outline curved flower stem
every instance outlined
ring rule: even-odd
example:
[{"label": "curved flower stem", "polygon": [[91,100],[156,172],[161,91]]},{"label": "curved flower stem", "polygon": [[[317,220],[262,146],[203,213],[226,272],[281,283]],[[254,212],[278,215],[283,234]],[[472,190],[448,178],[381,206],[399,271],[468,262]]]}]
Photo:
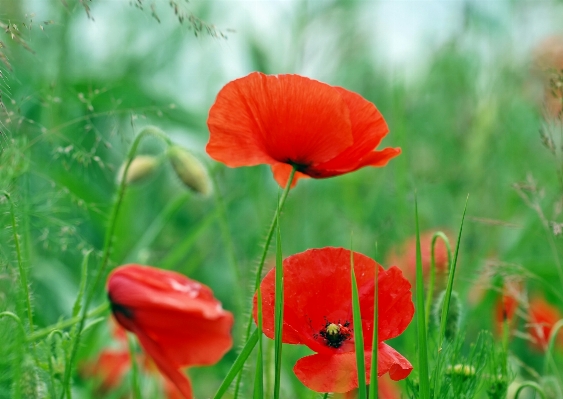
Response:
[{"label": "curved flower stem", "polygon": [[434,289],[436,269],[435,262],[435,245],[438,238],[441,238],[445,244],[447,249],[447,254],[448,256],[447,261],[448,267],[450,266],[452,257],[451,247],[448,238],[443,232],[439,231],[433,234],[431,245],[431,260],[430,277],[429,281],[425,307],[426,327],[428,331],[429,325],[429,317],[431,310],[432,303],[434,294]]},{"label": "curved flower stem", "polygon": [[[284,204],[289,193],[296,171],[296,166],[293,166],[285,188],[279,200],[278,205],[266,237],[264,248],[256,273],[255,284],[254,282],[253,292],[256,292],[260,284],[263,268],[268,251],[273,235],[275,227],[278,222],[278,219],[280,215]],[[250,311],[243,342],[247,342],[252,326],[252,310]],[[243,372],[240,372],[237,378],[233,399],[237,399]]]},{"label": "curved flower stem", "polygon": [[534,382],[528,381],[519,386],[514,396],[515,399],[518,399],[520,395],[524,388],[528,387],[532,388],[537,392],[539,393],[542,399],[546,399],[546,395],[542,388],[536,383]]},{"label": "curved flower stem", "polygon": [[[72,318],[65,320],[51,326],[37,331],[27,336],[27,342],[34,341],[50,335],[53,332],[57,330],[61,330],[72,326],[76,324],[81,321],[81,316],[77,316]],[[86,316],[87,319],[100,315],[109,309],[109,302],[105,302],[99,306],[88,313]]]},{"label": "curved flower stem", "polygon": [[10,208],[12,231],[17,256],[17,260],[22,290],[25,295],[26,299],[27,314],[29,323],[29,329],[32,333],[34,328],[33,320],[31,302],[31,298],[28,285],[27,272],[24,267],[23,264],[19,239],[17,232],[14,205],[10,195],[7,191],[2,192],[10,204]]},{"label": "curved flower stem", "polygon": [[[67,388],[70,380],[70,373],[77,351],[87,315],[87,312],[91,302],[97,291],[98,286],[104,275],[108,264],[111,253],[113,240],[119,211],[125,194],[127,183],[124,177],[120,183],[116,197],[113,204],[105,237],[101,261],[98,267],[95,279],[86,297],[84,306],[76,333],[77,335],[72,346],[70,355],[65,372],[63,383],[64,390],[61,399],[64,399],[66,389],[67,395],[70,399],[70,390]],[[171,141],[162,130],[154,126],[146,126],[138,135],[133,142],[127,156],[126,165],[124,169],[123,176],[127,176],[128,171],[136,153],[138,147],[143,138],[147,136],[153,136],[161,139],[171,146]]]},{"label": "curved flower stem", "polygon": [[4,317],[7,317],[12,319],[17,323],[21,330],[22,334],[26,335],[25,334],[25,329],[21,320],[18,316],[13,313],[8,311],[5,311],[0,313],[0,319]]},{"label": "curved flower stem", "polygon": [[554,367],[556,367],[552,354],[555,341],[558,334],[563,328],[563,319],[561,319],[553,326],[551,330],[545,355],[543,370],[545,375],[547,375],[548,369],[548,365],[550,361],[552,362]]}]

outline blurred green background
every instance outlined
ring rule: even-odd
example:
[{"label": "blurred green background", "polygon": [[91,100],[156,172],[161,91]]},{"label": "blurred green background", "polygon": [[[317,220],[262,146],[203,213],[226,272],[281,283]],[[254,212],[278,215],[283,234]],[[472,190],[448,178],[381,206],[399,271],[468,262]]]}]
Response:
[{"label": "blurred green background", "polygon": [[[28,0],[0,0],[0,190],[8,190],[16,205],[17,225],[34,300],[34,321],[41,328],[70,315],[80,280],[80,266],[84,252],[93,248],[92,265],[98,263],[108,216],[116,188],[116,175],[135,134],[147,125],[156,125],[206,163],[215,180],[217,197],[206,198],[186,191],[165,163],[149,179],[128,189],[118,223],[111,266],[133,262],[175,269],[210,286],[228,310],[235,311],[237,289],[248,285],[280,192],[267,166],[231,169],[210,160],[203,150],[208,139],[207,113],[222,85],[256,70],[268,73],[297,73],[360,93],[378,107],[391,129],[382,146],[400,146],[404,152],[384,168],[368,168],[335,179],[301,181],[291,193],[281,220],[284,256],[315,247],[349,245],[353,233],[355,249],[383,263],[390,250],[414,234],[414,195],[417,191],[421,229],[458,231],[466,195],[469,199],[456,284],[464,303],[463,320],[470,342],[480,329],[493,329],[492,307],[499,295],[492,276],[513,272],[525,277],[526,294],[544,296],[563,312],[561,285],[556,266],[561,253],[561,236],[551,228],[561,222],[561,120],[548,115],[543,104],[545,79],[537,65],[545,38],[563,33],[563,3],[554,1],[286,1]],[[22,311],[8,201],[1,199],[0,210],[0,310]],[[211,395],[235,357],[234,350],[216,367],[190,371],[198,398]],[[80,349],[80,363],[94,358],[108,341],[108,327],[103,323],[90,330]],[[0,347],[0,397],[9,397],[14,354],[9,345]],[[524,335],[510,341],[514,356],[533,369],[541,366],[541,353],[531,350]],[[288,398],[306,392],[291,372],[292,362],[304,353],[301,347],[287,351],[288,365],[283,377]],[[410,330],[396,343],[406,357],[415,362],[414,333]],[[91,382],[76,376],[76,397],[95,397]],[[146,139],[139,150],[143,154],[162,154],[163,143]],[[12,341],[15,327],[0,320],[0,340]],[[244,283],[238,287],[228,264],[235,258]],[[553,132],[554,154],[542,142],[541,131]],[[225,205],[227,226],[221,230],[220,205]],[[238,313],[236,331],[240,331],[244,318]],[[245,308],[248,312],[250,292],[246,287]],[[525,333],[525,319],[517,327]]]}]

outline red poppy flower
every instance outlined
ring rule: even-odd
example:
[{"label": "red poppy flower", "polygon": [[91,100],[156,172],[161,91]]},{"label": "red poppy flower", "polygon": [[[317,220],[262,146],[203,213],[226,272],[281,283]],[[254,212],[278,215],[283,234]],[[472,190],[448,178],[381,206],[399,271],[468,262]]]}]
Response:
[{"label": "red poppy flower", "polygon": [[[386,261],[390,265],[396,265],[401,269],[410,282],[414,282],[416,278],[416,236],[412,236],[401,245],[391,249]],[[421,255],[422,261],[423,272],[425,276],[429,273],[431,265],[431,248],[433,235],[437,230],[427,231],[420,234]],[[435,246],[435,264],[437,273],[448,271],[448,254],[446,245],[441,238],[438,238]],[[450,238],[451,234],[445,234]]]},{"label": "red poppy flower", "polygon": [[[111,333],[117,343],[117,347],[110,349],[104,349],[95,361],[87,363],[81,370],[84,376],[96,378],[100,380],[100,384],[98,388],[98,393],[104,395],[120,387],[126,374],[132,367],[125,329],[118,324],[112,323]],[[163,381],[164,394],[166,399],[183,399],[184,397],[174,384],[170,383],[168,379],[160,377]],[[151,373],[155,373],[160,376],[153,362],[145,356],[141,354],[135,358],[139,364],[142,365],[144,370]]]},{"label": "red poppy flower", "polygon": [[228,83],[219,93],[209,113],[208,123],[210,138],[206,148],[208,154],[214,159],[231,167],[250,166],[261,164],[270,164],[276,181],[285,187],[293,165],[297,167],[294,183],[301,177],[324,178],[344,174],[366,166],[384,167],[390,159],[400,154],[400,148],[386,148],[380,151],[373,151],[389,131],[386,122],[375,106],[356,93],[297,75],[265,75],[255,71],[247,76]]},{"label": "red poppy flower", "polygon": [[232,314],[222,309],[220,302],[215,299],[211,290],[204,285],[177,273],[146,266],[134,265],[126,265],[117,268],[109,275],[107,287],[114,317],[124,328],[134,333],[145,351],[152,359],[162,374],[170,380],[186,398],[192,398],[192,392],[189,380],[179,369],[183,367],[198,365],[208,365],[216,363],[232,347],[232,338],[230,332],[233,322]]},{"label": "red poppy flower", "polygon": [[[378,378],[378,399],[401,399],[402,395],[397,383],[391,380],[387,375]],[[335,399],[358,399],[359,394],[357,389],[356,389],[343,394],[334,394],[333,397]]]},{"label": "red poppy flower", "polygon": [[[411,296],[410,284],[396,267],[385,270],[373,260],[359,253],[354,252],[354,265],[360,297],[362,326],[354,326],[352,318],[350,267],[350,250],[329,247],[321,249],[312,249],[286,258],[283,263],[284,273],[284,301],[283,342],[290,344],[304,344],[316,353],[298,360],[294,368],[295,374],[304,385],[317,392],[348,392],[358,387],[354,334],[356,328],[362,328],[365,346],[366,378],[369,383],[372,346],[375,267],[379,267],[378,284],[379,295],[378,346],[378,376],[388,373],[393,381],[407,378],[413,366],[399,353],[383,342],[402,333],[413,317],[414,307]],[[261,284],[263,300],[263,331],[266,336],[273,339],[274,333],[275,270],[271,270],[265,277]],[[256,321],[256,295],[254,301],[254,317]]]},{"label": "red poppy flower", "polygon": [[[528,330],[533,339],[532,343],[535,349],[545,350],[548,344],[550,335],[553,327],[559,320],[563,319],[563,316],[557,308],[540,297],[536,297],[530,301],[528,310],[529,314],[529,321]],[[563,334],[560,333],[556,342],[563,347]]]}]

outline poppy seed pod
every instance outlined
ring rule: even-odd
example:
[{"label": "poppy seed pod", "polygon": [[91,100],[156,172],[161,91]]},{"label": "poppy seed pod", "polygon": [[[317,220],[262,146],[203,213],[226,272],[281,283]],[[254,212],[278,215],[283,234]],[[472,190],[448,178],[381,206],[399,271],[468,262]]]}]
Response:
[{"label": "poppy seed pod", "polygon": [[[452,290],[447,316],[445,328],[445,339],[450,340],[454,340],[456,336],[459,332],[462,312],[461,301],[457,292]],[[434,322],[436,326],[440,326],[442,318],[442,310],[445,298],[446,292],[444,289],[439,295],[434,302],[433,313]]]},{"label": "poppy seed pod", "polygon": [[184,367],[215,364],[232,346],[231,330],[234,318],[230,312],[223,310],[220,302],[214,298],[212,291],[207,287],[178,273],[141,265],[126,265],[117,268],[110,274],[107,284],[107,290],[113,314],[120,325],[137,336],[141,346],[163,375],[174,384],[186,399],[193,398],[191,385],[186,375],[179,370]]},{"label": "poppy seed pod", "polygon": [[139,155],[134,158],[131,163],[127,172],[127,174],[124,178],[126,163],[122,164],[117,174],[117,182],[120,183],[125,177],[125,182],[128,184],[136,183],[146,178],[151,175],[154,170],[155,170],[159,163],[157,158],[153,156],[147,155]]},{"label": "poppy seed pod", "polygon": [[212,191],[212,187],[210,179],[206,169],[200,161],[188,151],[178,146],[171,146],[168,151],[168,156],[174,170],[179,179],[190,189],[205,196],[209,195]]}]

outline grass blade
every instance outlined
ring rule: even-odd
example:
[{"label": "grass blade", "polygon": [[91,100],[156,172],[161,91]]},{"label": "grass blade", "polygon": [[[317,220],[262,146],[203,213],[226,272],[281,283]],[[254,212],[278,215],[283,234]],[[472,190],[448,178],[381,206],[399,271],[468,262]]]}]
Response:
[{"label": "grass blade", "polygon": [[415,214],[416,236],[416,311],[417,325],[418,347],[419,373],[419,378],[420,382],[419,389],[419,398],[424,399],[430,399],[430,391],[428,358],[426,326],[425,310],[424,289],[421,252],[417,197],[415,191]]},{"label": "grass blade", "polygon": [[257,328],[250,336],[245,345],[231,367],[216,393],[213,399],[218,399],[222,398],[227,391],[229,386],[235,378],[243,368],[246,361],[250,355],[257,343],[261,333]]},{"label": "grass blade", "polygon": [[73,319],[76,315],[77,317],[81,309],[81,305],[86,286],[88,274],[88,262],[91,251],[87,251],[84,255],[83,261],[81,267],[81,277],[78,294],[73,307],[72,315]]},{"label": "grass blade", "polygon": [[354,334],[356,358],[358,377],[358,399],[367,399],[366,381],[365,364],[364,345],[360,307],[358,289],[355,275],[353,251],[351,250],[350,260],[351,268],[352,307],[353,313]]},{"label": "grass blade", "polygon": [[469,195],[467,197],[463,213],[455,252],[453,261],[450,266],[449,271],[448,281],[445,294],[444,299],[442,310],[440,326],[439,347],[439,351],[441,351],[445,334],[447,317],[449,309],[449,306],[453,288],[453,283],[455,275],[456,267],[458,256],[464,220],[466,212]]},{"label": "grass blade", "polygon": [[263,355],[262,336],[263,338],[262,329],[263,323],[262,304],[261,287],[259,286],[257,290],[257,317],[258,345],[258,349],[257,354],[255,375],[254,388],[254,399],[263,399],[264,395],[263,365]]},{"label": "grass blade", "polygon": [[[283,263],[282,258],[281,235],[280,220],[278,216],[277,220],[276,239],[276,257],[275,280],[276,284],[275,291],[275,316],[274,347],[275,353],[274,357],[275,365],[274,390],[274,399],[279,399],[280,395],[281,372],[282,339],[283,323],[284,286],[283,273]],[[279,207],[278,209],[278,214],[279,216]]]},{"label": "grass blade", "polygon": [[378,289],[379,265],[375,267],[374,283],[374,311],[373,326],[372,349],[371,369],[370,376],[369,395],[367,396],[371,399],[377,398],[378,394],[378,294],[379,296]]}]

